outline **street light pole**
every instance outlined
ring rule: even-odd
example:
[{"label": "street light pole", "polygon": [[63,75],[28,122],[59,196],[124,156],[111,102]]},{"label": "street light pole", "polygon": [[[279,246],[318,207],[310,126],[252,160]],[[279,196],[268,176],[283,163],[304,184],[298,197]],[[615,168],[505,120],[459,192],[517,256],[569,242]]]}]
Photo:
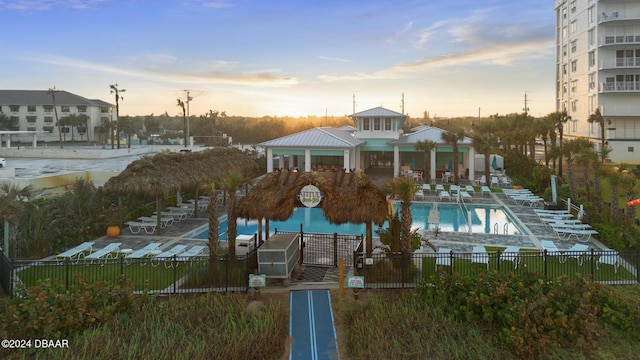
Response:
[{"label": "street light pole", "polygon": [[185,90],[187,94],[186,102],[186,106],[187,126],[187,130],[186,128],[187,134],[187,144],[184,145],[190,147],[190,125],[189,108],[189,104],[192,99],[190,96],[190,92],[189,90]]}]

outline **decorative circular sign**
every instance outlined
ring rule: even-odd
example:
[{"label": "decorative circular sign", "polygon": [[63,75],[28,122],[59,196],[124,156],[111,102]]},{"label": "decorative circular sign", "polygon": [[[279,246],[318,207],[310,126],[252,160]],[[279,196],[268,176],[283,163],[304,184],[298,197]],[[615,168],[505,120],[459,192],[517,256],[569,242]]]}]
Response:
[{"label": "decorative circular sign", "polygon": [[312,208],[317,206],[322,200],[322,195],[319,189],[313,185],[305,185],[301,190],[299,194],[299,198],[302,204],[306,207]]}]

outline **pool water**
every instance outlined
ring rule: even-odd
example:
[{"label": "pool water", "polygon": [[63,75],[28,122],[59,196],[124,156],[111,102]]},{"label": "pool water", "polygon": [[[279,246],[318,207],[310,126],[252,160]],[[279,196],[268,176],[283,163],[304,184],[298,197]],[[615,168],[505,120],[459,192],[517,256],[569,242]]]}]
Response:
[{"label": "pool water", "polygon": [[[517,226],[511,217],[500,206],[474,205],[466,204],[466,211],[456,204],[438,204],[438,210],[440,214],[440,222],[438,227],[444,232],[469,232],[469,213],[471,220],[471,233],[494,233],[512,235],[522,235],[523,233]],[[366,233],[365,224],[357,224],[349,223],[338,225],[330,224],[324,217],[320,208],[295,208],[291,218],[285,221],[270,221],[269,229],[272,234],[275,230],[296,232],[301,230],[301,223],[303,232],[318,233],[333,233],[359,235]],[[433,206],[431,203],[413,203],[411,207],[412,219],[412,230],[428,228],[427,219]],[[238,217],[237,224],[237,234],[251,235],[257,232],[257,220],[250,220]],[[185,238],[208,239],[208,226],[203,226],[186,235]],[[226,240],[227,222],[226,218],[219,223],[220,232],[219,239]],[[385,222],[383,228],[388,227]],[[265,226],[263,221],[263,232]],[[374,226],[374,230],[378,227]]]}]

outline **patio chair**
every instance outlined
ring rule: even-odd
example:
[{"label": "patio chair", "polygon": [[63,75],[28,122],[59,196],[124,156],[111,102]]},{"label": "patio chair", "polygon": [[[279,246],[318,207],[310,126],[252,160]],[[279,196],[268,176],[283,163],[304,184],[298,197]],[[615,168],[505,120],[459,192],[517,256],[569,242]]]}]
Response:
[{"label": "patio chair", "polygon": [[480,176],[476,181],[477,183],[481,185],[486,185],[486,176],[484,175]]},{"label": "patio chair", "polygon": [[503,187],[511,187],[512,183],[510,179],[506,176],[504,176],[500,178],[500,182]]},{"label": "patio chair", "polygon": [[617,251],[610,249],[606,249],[601,251],[597,262],[596,263],[596,267],[599,271],[599,265],[603,264],[615,267],[614,268],[614,271],[616,274],[619,266],[619,254]]},{"label": "patio chair", "polygon": [[459,197],[464,201],[472,201],[473,198],[472,197],[468,192],[464,191],[460,191],[459,193]]},{"label": "patio chair", "polygon": [[439,193],[439,197],[440,201],[444,201],[442,200],[447,199],[449,201],[453,200],[452,199],[451,195],[446,191],[442,191]]},{"label": "patio chair", "polygon": [[491,187],[499,187],[499,182],[498,177],[494,176],[492,176],[491,179]]},{"label": "patio chair", "polygon": [[206,246],[196,245],[179,255],[179,257],[183,260],[190,260],[194,257],[198,255],[203,254],[205,249],[206,249]]},{"label": "patio chair", "polygon": [[489,256],[484,246],[474,246],[472,250],[471,259],[471,264],[475,263],[482,264],[486,265],[488,271],[489,267]]},{"label": "patio chair", "polygon": [[93,262],[95,260],[101,260],[101,259],[106,261],[108,259],[113,258],[113,257],[112,253],[118,251],[120,247],[121,243],[110,243],[105,247],[92,253],[85,257],[85,259],[90,260]]},{"label": "patio chair", "polygon": [[438,268],[438,266],[447,266],[452,267],[451,249],[447,248],[439,248],[437,253],[436,254],[436,272]]},{"label": "patio chair", "polygon": [[136,234],[140,233],[143,229],[147,234],[153,234],[156,230],[157,226],[156,222],[131,221],[129,221],[124,224],[129,226],[129,229],[131,233]]},{"label": "patio chair", "polygon": [[540,240],[543,249],[543,253],[544,255],[546,249],[546,255],[548,255],[544,257],[545,262],[547,259],[547,257],[553,257],[557,258],[559,263],[563,263],[565,259],[559,255],[562,255],[554,242],[550,240]]},{"label": "patio chair", "polygon": [[470,185],[466,185],[464,191],[465,191],[470,194],[475,195],[475,191],[474,187]]},{"label": "patio chair", "polygon": [[78,260],[83,257],[86,251],[92,252],[92,246],[96,243],[92,241],[90,242],[84,242],[64,252],[57,255],[56,258],[63,259],[67,259]]},{"label": "patio chair", "polygon": [[161,243],[155,243],[151,243],[147,245],[141,249],[139,249],[131,253],[126,256],[126,259],[139,259],[144,257],[148,255],[153,251],[157,250]]},{"label": "patio chair", "polygon": [[514,269],[518,269],[517,268],[520,262],[519,253],[520,248],[516,246],[507,246],[504,251],[500,252],[499,258],[500,262],[505,261],[512,261],[514,264]]},{"label": "patio chair", "polygon": [[173,258],[179,256],[184,252],[187,247],[186,245],[176,245],[168,250],[153,257],[151,262],[152,266],[158,266],[161,262],[165,264],[165,267],[173,267],[173,261],[172,263]]},{"label": "patio chair", "polygon": [[565,251],[565,256],[568,258],[573,258],[577,260],[579,266],[581,266],[583,263],[585,257],[588,256],[588,252],[589,246],[584,244],[581,244],[577,243],[572,246],[566,253]]}]

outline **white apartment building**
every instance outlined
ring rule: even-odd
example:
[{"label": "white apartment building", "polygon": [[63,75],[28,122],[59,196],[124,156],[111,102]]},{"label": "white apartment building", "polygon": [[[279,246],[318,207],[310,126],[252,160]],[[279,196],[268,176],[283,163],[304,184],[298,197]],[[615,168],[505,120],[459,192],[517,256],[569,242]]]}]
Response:
[{"label": "white apartment building", "polygon": [[[18,126],[8,130],[14,130],[18,132],[26,131],[30,132],[37,131],[37,139],[43,141],[59,141],[60,137],[55,115],[52,95],[46,90],[0,90],[0,112]],[[105,121],[111,120],[113,110],[115,106],[101,100],[92,100],[64,91],[55,91],[55,98],[58,120],[71,115],[86,115],[87,119],[86,125],[74,126],[65,126],[61,128],[64,141],[96,141],[96,128],[100,127]],[[32,135],[15,133],[11,135],[13,142],[30,142]]]},{"label": "white apartment building", "polygon": [[605,120],[605,138],[611,151],[609,157],[613,162],[640,163],[640,0],[555,0],[556,26],[556,111],[566,111],[571,118],[563,129],[566,139],[581,137],[590,139],[599,150],[601,138],[600,124],[588,123],[587,119],[599,108]]}]

